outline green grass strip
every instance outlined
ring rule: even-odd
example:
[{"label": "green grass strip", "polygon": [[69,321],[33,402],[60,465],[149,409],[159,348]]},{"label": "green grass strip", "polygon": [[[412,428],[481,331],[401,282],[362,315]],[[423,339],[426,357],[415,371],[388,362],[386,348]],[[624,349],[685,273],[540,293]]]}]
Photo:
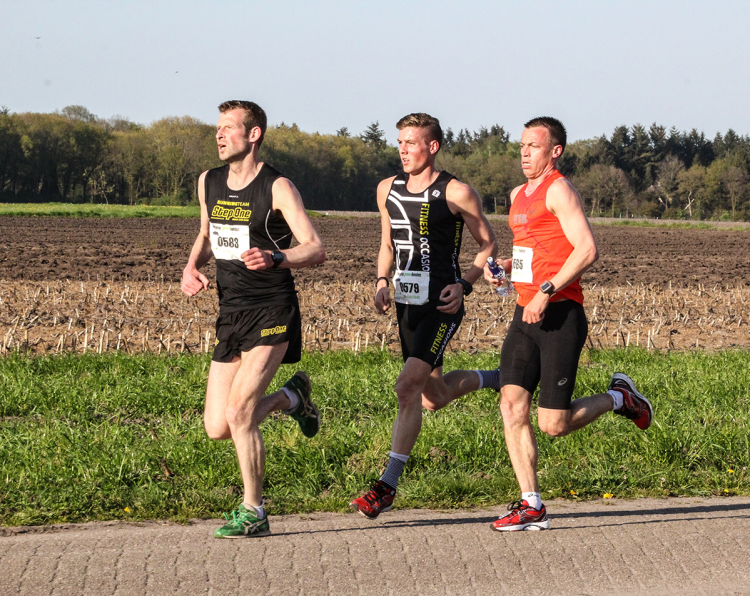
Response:
[{"label": "green grass strip", "polygon": [[[47,203],[28,203],[24,204],[6,203],[0,203],[0,216],[34,217],[105,218],[200,218],[200,209],[199,205],[177,206],[119,205],[97,204]],[[323,213],[308,210],[308,216],[313,217],[320,217]]]},{"label": "green grass strip", "polygon": [[[0,203],[0,216],[28,217],[33,216],[50,217],[93,218],[166,218],[177,217],[196,218],[200,217],[200,209],[198,205],[178,206],[167,206],[90,204],[56,203]],[[734,224],[700,221],[687,221],[683,222],[637,219],[607,218],[594,218],[591,223],[595,225],[650,227],[686,229],[713,229],[720,228],[724,230],[745,231],[750,230],[747,223],[738,222]],[[331,217],[351,217],[348,215],[308,210],[308,215],[313,218],[327,215]],[[507,219],[507,216],[489,215],[490,219]],[[370,213],[368,217],[378,217],[378,213]]]},{"label": "green grass strip", "polygon": [[[12,356],[0,359],[0,525],[25,525],[112,519],[184,519],[215,516],[234,507],[241,497],[241,484],[232,443],[209,441],[202,428],[202,412],[209,359],[203,356],[120,355]],[[750,494],[750,477],[747,470],[750,446],[750,353],[742,351],[653,354],[637,349],[585,352],[577,380],[577,397],[605,391],[612,371],[627,371],[655,405],[655,422],[647,432],[640,431],[628,420],[610,414],[568,437],[553,439],[538,433],[540,480],[544,497],[591,498],[610,493],[617,497]],[[335,352],[306,354],[301,365],[282,367],[272,386],[276,390],[298,367],[310,372],[315,399],[323,415],[322,431],[312,440],[305,439],[292,419],[278,414],[262,424],[267,450],[266,493],[272,514],[347,510],[347,502],[376,480],[386,460],[397,403],[392,389],[402,361],[384,352]],[[401,482],[396,506],[444,508],[496,505],[517,498],[518,490],[508,457],[495,393],[483,389],[436,413],[425,413],[422,433]],[[496,367],[497,354],[449,354],[445,369]]]},{"label": "green grass strip", "polygon": [[164,218],[181,217],[196,218],[200,217],[200,207],[196,205],[182,206],[156,206],[138,205],[134,206],[122,205],[93,204],[51,203],[28,203],[24,204],[6,203],[0,203],[0,216],[8,216],[27,217],[31,216],[50,217],[95,218]]},{"label": "green grass strip", "polygon": [[687,221],[681,222],[669,220],[622,219],[612,218],[597,218],[589,221],[594,225],[618,226],[667,228],[668,229],[700,229],[704,230],[713,229],[719,229],[727,231],[749,231],[750,227],[747,222],[720,222],[716,220],[704,221]]}]

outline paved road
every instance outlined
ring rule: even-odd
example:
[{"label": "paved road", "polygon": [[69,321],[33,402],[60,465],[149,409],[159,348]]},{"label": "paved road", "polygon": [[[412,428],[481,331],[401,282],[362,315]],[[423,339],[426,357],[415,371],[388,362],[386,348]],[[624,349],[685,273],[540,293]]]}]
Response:
[{"label": "paved road", "polygon": [[504,533],[491,531],[488,525],[503,509],[440,512],[428,510],[393,511],[373,523],[355,514],[321,514],[271,517],[271,537],[222,541],[211,538],[217,521],[198,521],[191,525],[104,523],[38,528],[0,528],[0,594],[67,595],[253,594],[340,594],[557,595],[594,594],[631,595],[750,595],[750,498],[614,501],[586,503],[552,502],[548,506],[552,524],[551,531]]}]

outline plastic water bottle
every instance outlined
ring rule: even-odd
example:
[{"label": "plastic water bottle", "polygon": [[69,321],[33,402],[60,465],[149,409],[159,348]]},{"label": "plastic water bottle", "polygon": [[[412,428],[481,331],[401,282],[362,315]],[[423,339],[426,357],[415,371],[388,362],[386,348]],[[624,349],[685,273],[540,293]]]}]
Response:
[{"label": "plastic water bottle", "polygon": [[512,295],[514,288],[511,282],[508,278],[502,266],[500,266],[490,255],[487,259],[489,269],[495,279],[500,280],[502,285],[495,288],[498,295],[505,297]]}]

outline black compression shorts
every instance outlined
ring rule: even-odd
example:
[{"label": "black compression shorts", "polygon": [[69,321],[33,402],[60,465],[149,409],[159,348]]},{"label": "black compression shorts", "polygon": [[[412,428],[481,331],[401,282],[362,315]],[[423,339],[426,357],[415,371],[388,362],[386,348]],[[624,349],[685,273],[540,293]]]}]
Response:
[{"label": "black compression shorts", "polygon": [[549,303],[541,321],[531,325],[522,321],[523,307],[517,306],[501,351],[501,385],[517,385],[532,393],[540,386],[538,407],[561,410],[569,409],[574,388],[580,354],[587,337],[588,327],[583,306],[571,300]]},{"label": "black compression shorts", "polygon": [[235,356],[261,345],[276,345],[286,342],[290,342],[282,363],[295,363],[300,361],[302,344],[300,311],[296,299],[294,305],[267,306],[220,315],[216,323],[216,334],[217,342],[214,348],[212,360],[218,362],[231,362]]},{"label": "black compression shorts", "polygon": [[419,359],[429,364],[434,369],[443,365],[443,353],[449,341],[459,328],[465,312],[463,302],[456,314],[448,314],[438,311],[436,307],[443,304],[440,300],[431,300],[423,305],[411,305],[396,303],[399,332],[404,362],[410,357]]}]

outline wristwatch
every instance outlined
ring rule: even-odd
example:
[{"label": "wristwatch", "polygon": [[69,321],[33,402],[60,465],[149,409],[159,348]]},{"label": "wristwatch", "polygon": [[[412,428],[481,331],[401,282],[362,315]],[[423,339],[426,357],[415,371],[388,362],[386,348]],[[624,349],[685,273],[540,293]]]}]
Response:
[{"label": "wristwatch", "polygon": [[546,294],[551,298],[556,294],[556,290],[554,286],[551,282],[546,280],[541,284],[539,289],[542,293]]},{"label": "wristwatch", "polygon": [[469,282],[463,279],[458,279],[457,283],[461,284],[463,288],[463,292],[464,296],[466,296],[470,295],[473,290],[473,285]]},{"label": "wristwatch", "polygon": [[274,250],[271,254],[272,259],[273,263],[272,268],[277,268],[284,261],[285,257],[284,253],[278,250]]}]

